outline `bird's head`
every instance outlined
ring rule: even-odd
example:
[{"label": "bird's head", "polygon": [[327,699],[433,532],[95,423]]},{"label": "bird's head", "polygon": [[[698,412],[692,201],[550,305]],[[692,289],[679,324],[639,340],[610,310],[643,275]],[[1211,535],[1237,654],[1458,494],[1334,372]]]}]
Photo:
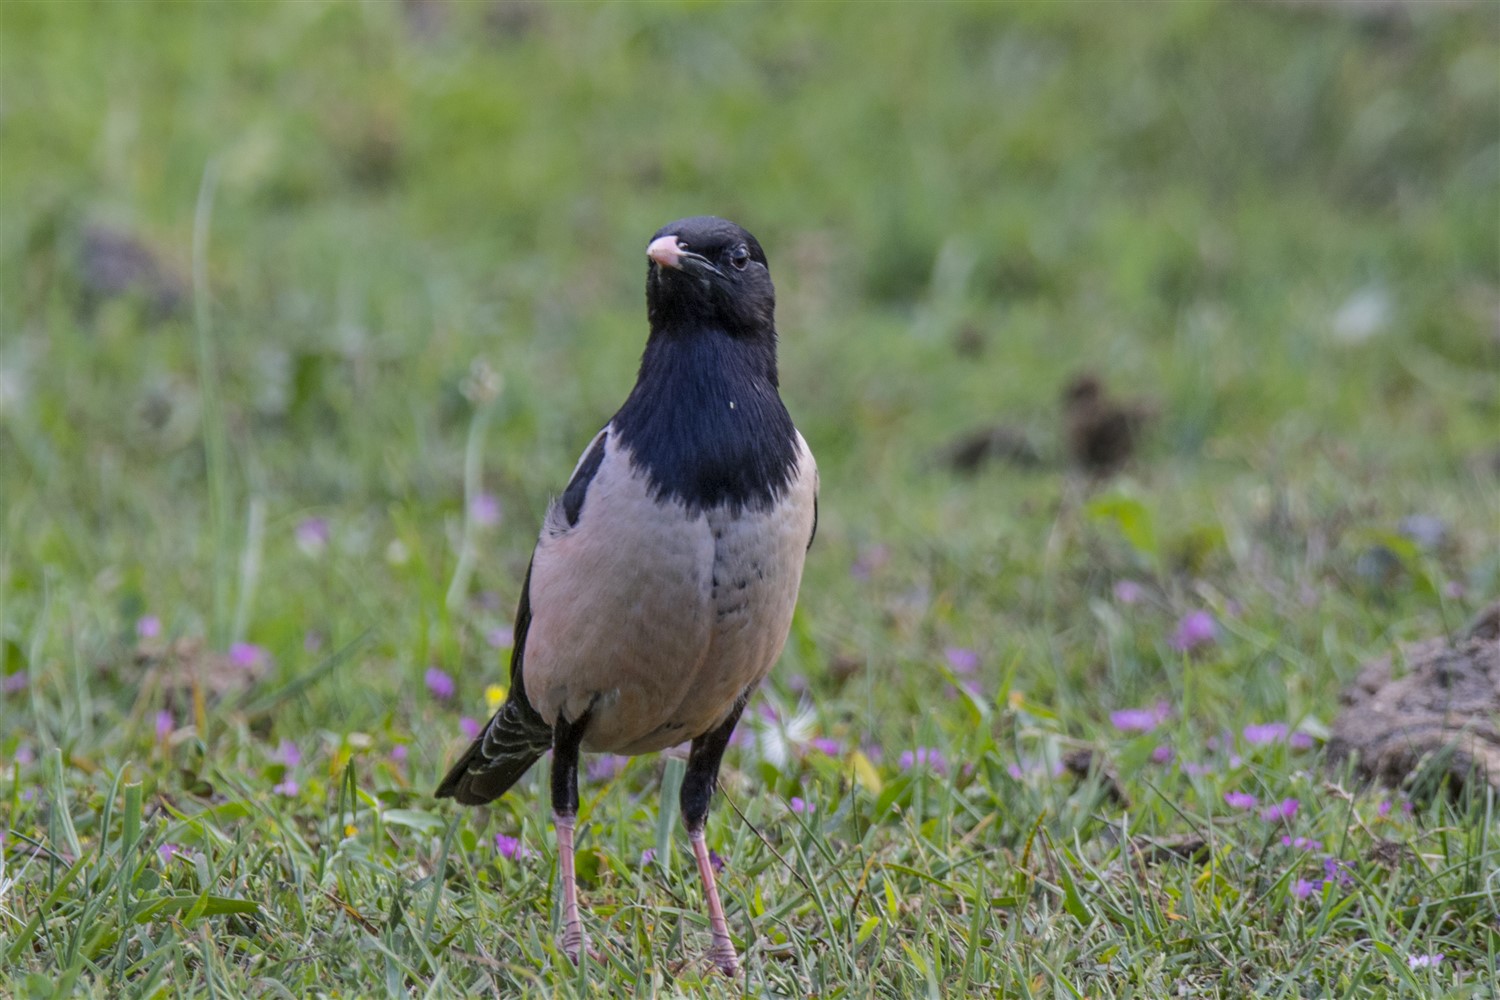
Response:
[{"label": "bird's head", "polygon": [[774,318],[775,294],[763,249],[753,235],[731,222],[708,215],[679,220],[659,229],[647,246],[648,265],[647,292],[648,314],[654,330],[716,327],[736,337],[775,337]]}]

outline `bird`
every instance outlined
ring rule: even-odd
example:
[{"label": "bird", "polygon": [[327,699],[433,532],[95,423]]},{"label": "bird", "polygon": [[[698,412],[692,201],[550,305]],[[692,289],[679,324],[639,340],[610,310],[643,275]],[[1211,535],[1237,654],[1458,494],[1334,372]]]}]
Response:
[{"label": "bird", "polygon": [[634,387],[619,410],[585,447],[564,490],[547,507],[518,602],[507,697],[434,792],[472,806],[503,796],[547,750],[552,750],[551,796],[561,897],[559,946],[575,965],[589,945],[580,916],[573,860],[580,751],[638,756],[690,742],[679,802],[706,899],[711,939],[708,960],[728,977],[739,971],[705,837],[706,820],[725,749],[747,702],[780,656],[790,629],[806,557],[816,533],[819,480],[815,459],[779,396],[774,287],[761,243],[739,225],[713,216],[681,218],[657,231],[647,243],[646,303],[649,331]]}]

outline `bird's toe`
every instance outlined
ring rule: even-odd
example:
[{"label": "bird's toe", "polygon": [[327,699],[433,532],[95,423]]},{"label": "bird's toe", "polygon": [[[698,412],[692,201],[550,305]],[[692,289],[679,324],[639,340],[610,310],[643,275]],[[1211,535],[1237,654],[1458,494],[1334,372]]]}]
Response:
[{"label": "bird's toe", "polygon": [[707,958],[724,975],[729,978],[737,978],[739,971],[739,962],[737,954],[732,944],[727,939],[715,941],[708,951]]},{"label": "bird's toe", "polygon": [[588,935],[579,927],[566,929],[557,936],[557,943],[559,948],[575,966],[580,964],[582,954],[586,952],[594,962],[602,961],[602,955],[593,945]]}]

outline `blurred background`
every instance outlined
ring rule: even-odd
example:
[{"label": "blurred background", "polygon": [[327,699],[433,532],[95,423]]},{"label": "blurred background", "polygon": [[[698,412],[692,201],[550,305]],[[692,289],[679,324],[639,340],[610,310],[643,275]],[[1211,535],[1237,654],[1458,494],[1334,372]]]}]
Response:
[{"label": "blurred background", "polygon": [[[726,858],[732,926],[759,934],[751,966],[785,995],[831,995],[868,974],[902,998],[987,981],[999,995],[1246,995],[1266,988],[1385,997],[1388,974],[1430,997],[1449,970],[1494,969],[1493,836],[1473,817],[1329,789],[1317,761],[1350,677],[1403,640],[1453,634],[1500,591],[1500,4],[1468,3],[547,4],[522,2],[38,3],[0,3],[0,773],[7,776],[0,924],[32,996],[50,996],[58,970],[101,988],[261,991],[269,979],[358,996],[440,981],[519,996],[550,962],[544,796],[521,793],[461,819],[428,797],[443,767],[504,694],[512,615],[541,515],[585,444],[628,393],[646,333],[644,245],[659,225],[692,213],[727,215],[760,237],[778,286],[783,397],[821,463],[821,521],[790,643],[729,756],[725,783],[749,822],[716,807],[710,840]],[[605,937],[626,933],[659,980],[691,925],[657,759],[589,761],[583,880]],[[1153,885],[1117,890],[1123,832],[1112,820],[1133,801],[1128,833],[1152,836]],[[1230,845],[1198,874],[1205,828]],[[634,994],[641,967],[616,966],[610,980]]]},{"label": "blurred background", "polygon": [[[1196,710],[1208,728],[1250,717],[1327,720],[1333,691],[1372,647],[1461,618],[1495,590],[1500,337],[1500,9],[1491,4],[1347,3],[809,5],[420,3],[6,4],[0,12],[0,614],[7,677],[31,673],[38,696],[5,704],[0,751],[57,744],[124,752],[110,741],[180,695],[139,687],[138,663],[236,653],[278,685],[312,677],[262,734],[364,731],[414,750],[398,785],[425,789],[503,671],[509,621],[540,515],[584,444],[628,392],[645,334],[643,246],[658,225],[689,213],[720,213],[758,234],[778,285],[784,398],[822,463],[822,522],[792,645],[767,697],[785,707],[812,691],[821,728],[876,746],[912,742],[945,649],[976,657],[985,698],[1026,696],[1057,711],[1060,731],[1181,690],[1172,629],[1199,607],[1259,639],[1209,655]],[[434,668],[458,684],[452,703],[432,687]],[[1121,614],[1120,583],[1149,598]],[[361,635],[350,666],[327,658]]]}]

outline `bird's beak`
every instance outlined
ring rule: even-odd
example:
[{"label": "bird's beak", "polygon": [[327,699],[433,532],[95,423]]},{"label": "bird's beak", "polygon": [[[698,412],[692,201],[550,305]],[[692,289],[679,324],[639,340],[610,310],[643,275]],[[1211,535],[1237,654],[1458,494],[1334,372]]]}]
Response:
[{"label": "bird's beak", "polygon": [[685,248],[679,241],[678,236],[669,234],[655,239],[648,245],[647,252],[649,258],[662,267],[693,275],[700,280],[705,278],[705,272],[723,276],[721,272],[706,258]]},{"label": "bird's beak", "polygon": [[683,251],[676,236],[668,234],[655,239],[648,245],[647,252],[648,257],[660,266],[675,269],[680,269],[682,265]]}]

